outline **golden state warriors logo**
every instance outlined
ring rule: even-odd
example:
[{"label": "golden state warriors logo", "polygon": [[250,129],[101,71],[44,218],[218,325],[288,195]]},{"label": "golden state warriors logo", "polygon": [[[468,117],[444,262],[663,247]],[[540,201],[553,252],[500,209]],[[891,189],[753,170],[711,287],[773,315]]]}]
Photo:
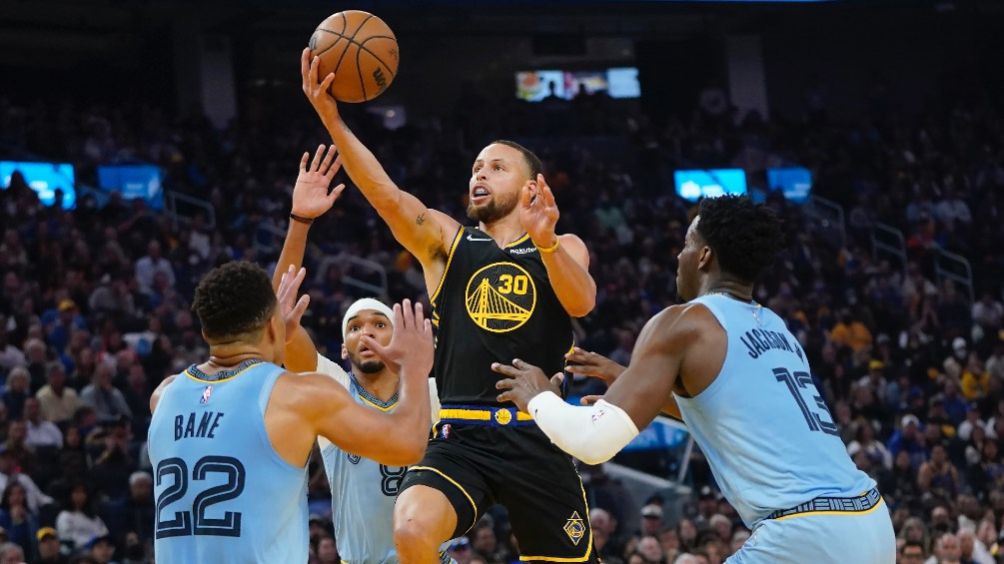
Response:
[{"label": "golden state warriors logo", "polygon": [[494,414],[494,418],[498,424],[504,426],[509,424],[512,420],[512,415],[508,409],[498,409]]},{"label": "golden state warriors logo", "polygon": [[576,510],[566,522],[563,528],[564,531],[576,547],[586,533],[586,526],[584,521]]},{"label": "golden state warriors logo", "polygon": [[536,289],[533,279],[524,268],[513,262],[498,262],[486,266],[475,272],[470,278],[465,292],[467,313],[477,326],[488,331],[499,333],[510,332],[524,325],[533,314],[536,303]]}]

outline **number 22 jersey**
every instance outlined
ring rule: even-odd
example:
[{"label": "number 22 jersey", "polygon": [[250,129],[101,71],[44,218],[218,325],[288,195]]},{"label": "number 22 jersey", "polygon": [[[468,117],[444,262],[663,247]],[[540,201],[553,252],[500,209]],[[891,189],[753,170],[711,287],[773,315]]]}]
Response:
[{"label": "number 22 jersey", "polygon": [[193,365],[166,387],[153,414],[148,437],[149,452],[154,471],[156,504],[155,553],[158,564],[209,562],[217,563],[284,562],[307,562],[308,554],[307,468],[290,465],[274,451],[266,430],[264,416],[275,381],[285,370],[270,363],[253,360],[209,376]]}]

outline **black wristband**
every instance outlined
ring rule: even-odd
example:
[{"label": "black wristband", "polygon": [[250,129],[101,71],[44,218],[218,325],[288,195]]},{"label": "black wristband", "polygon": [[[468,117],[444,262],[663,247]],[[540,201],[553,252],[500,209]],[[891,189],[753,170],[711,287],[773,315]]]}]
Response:
[{"label": "black wristband", "polygon": [[314,221],[314,219],[300,216],[290,213],[289,217],[293,220],[304,224],[309,225]]}]

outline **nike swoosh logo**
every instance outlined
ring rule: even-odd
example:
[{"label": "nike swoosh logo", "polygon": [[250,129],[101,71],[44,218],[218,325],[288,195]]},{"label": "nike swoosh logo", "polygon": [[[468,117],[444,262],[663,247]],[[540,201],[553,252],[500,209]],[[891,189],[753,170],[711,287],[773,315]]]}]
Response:
[{"label": "nike swoosh logo", "polygon": [[474,238],[473,239],[472,234],[468,234],[466,238],[468,241],[475,242],[482,242],[493,241],[493,239],[489,238]]}]

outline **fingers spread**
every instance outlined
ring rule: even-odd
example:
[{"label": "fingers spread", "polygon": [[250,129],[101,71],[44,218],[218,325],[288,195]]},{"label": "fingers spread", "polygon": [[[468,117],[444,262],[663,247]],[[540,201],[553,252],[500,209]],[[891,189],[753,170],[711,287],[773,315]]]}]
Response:
[{"label": "fingers spread", "polygon": [[320,169],[323,158],[325,147],[325,145],[320,144],[315,152],[315,153],[311,162],[310,169],[312,171],[317,171]]},{"label": "fingers spread", "polygon": [[491,369],[495,372],[509,376],[515,377],[521,374],[521,371],[509,365],[502,364],[497,362],[491,364]]}]

